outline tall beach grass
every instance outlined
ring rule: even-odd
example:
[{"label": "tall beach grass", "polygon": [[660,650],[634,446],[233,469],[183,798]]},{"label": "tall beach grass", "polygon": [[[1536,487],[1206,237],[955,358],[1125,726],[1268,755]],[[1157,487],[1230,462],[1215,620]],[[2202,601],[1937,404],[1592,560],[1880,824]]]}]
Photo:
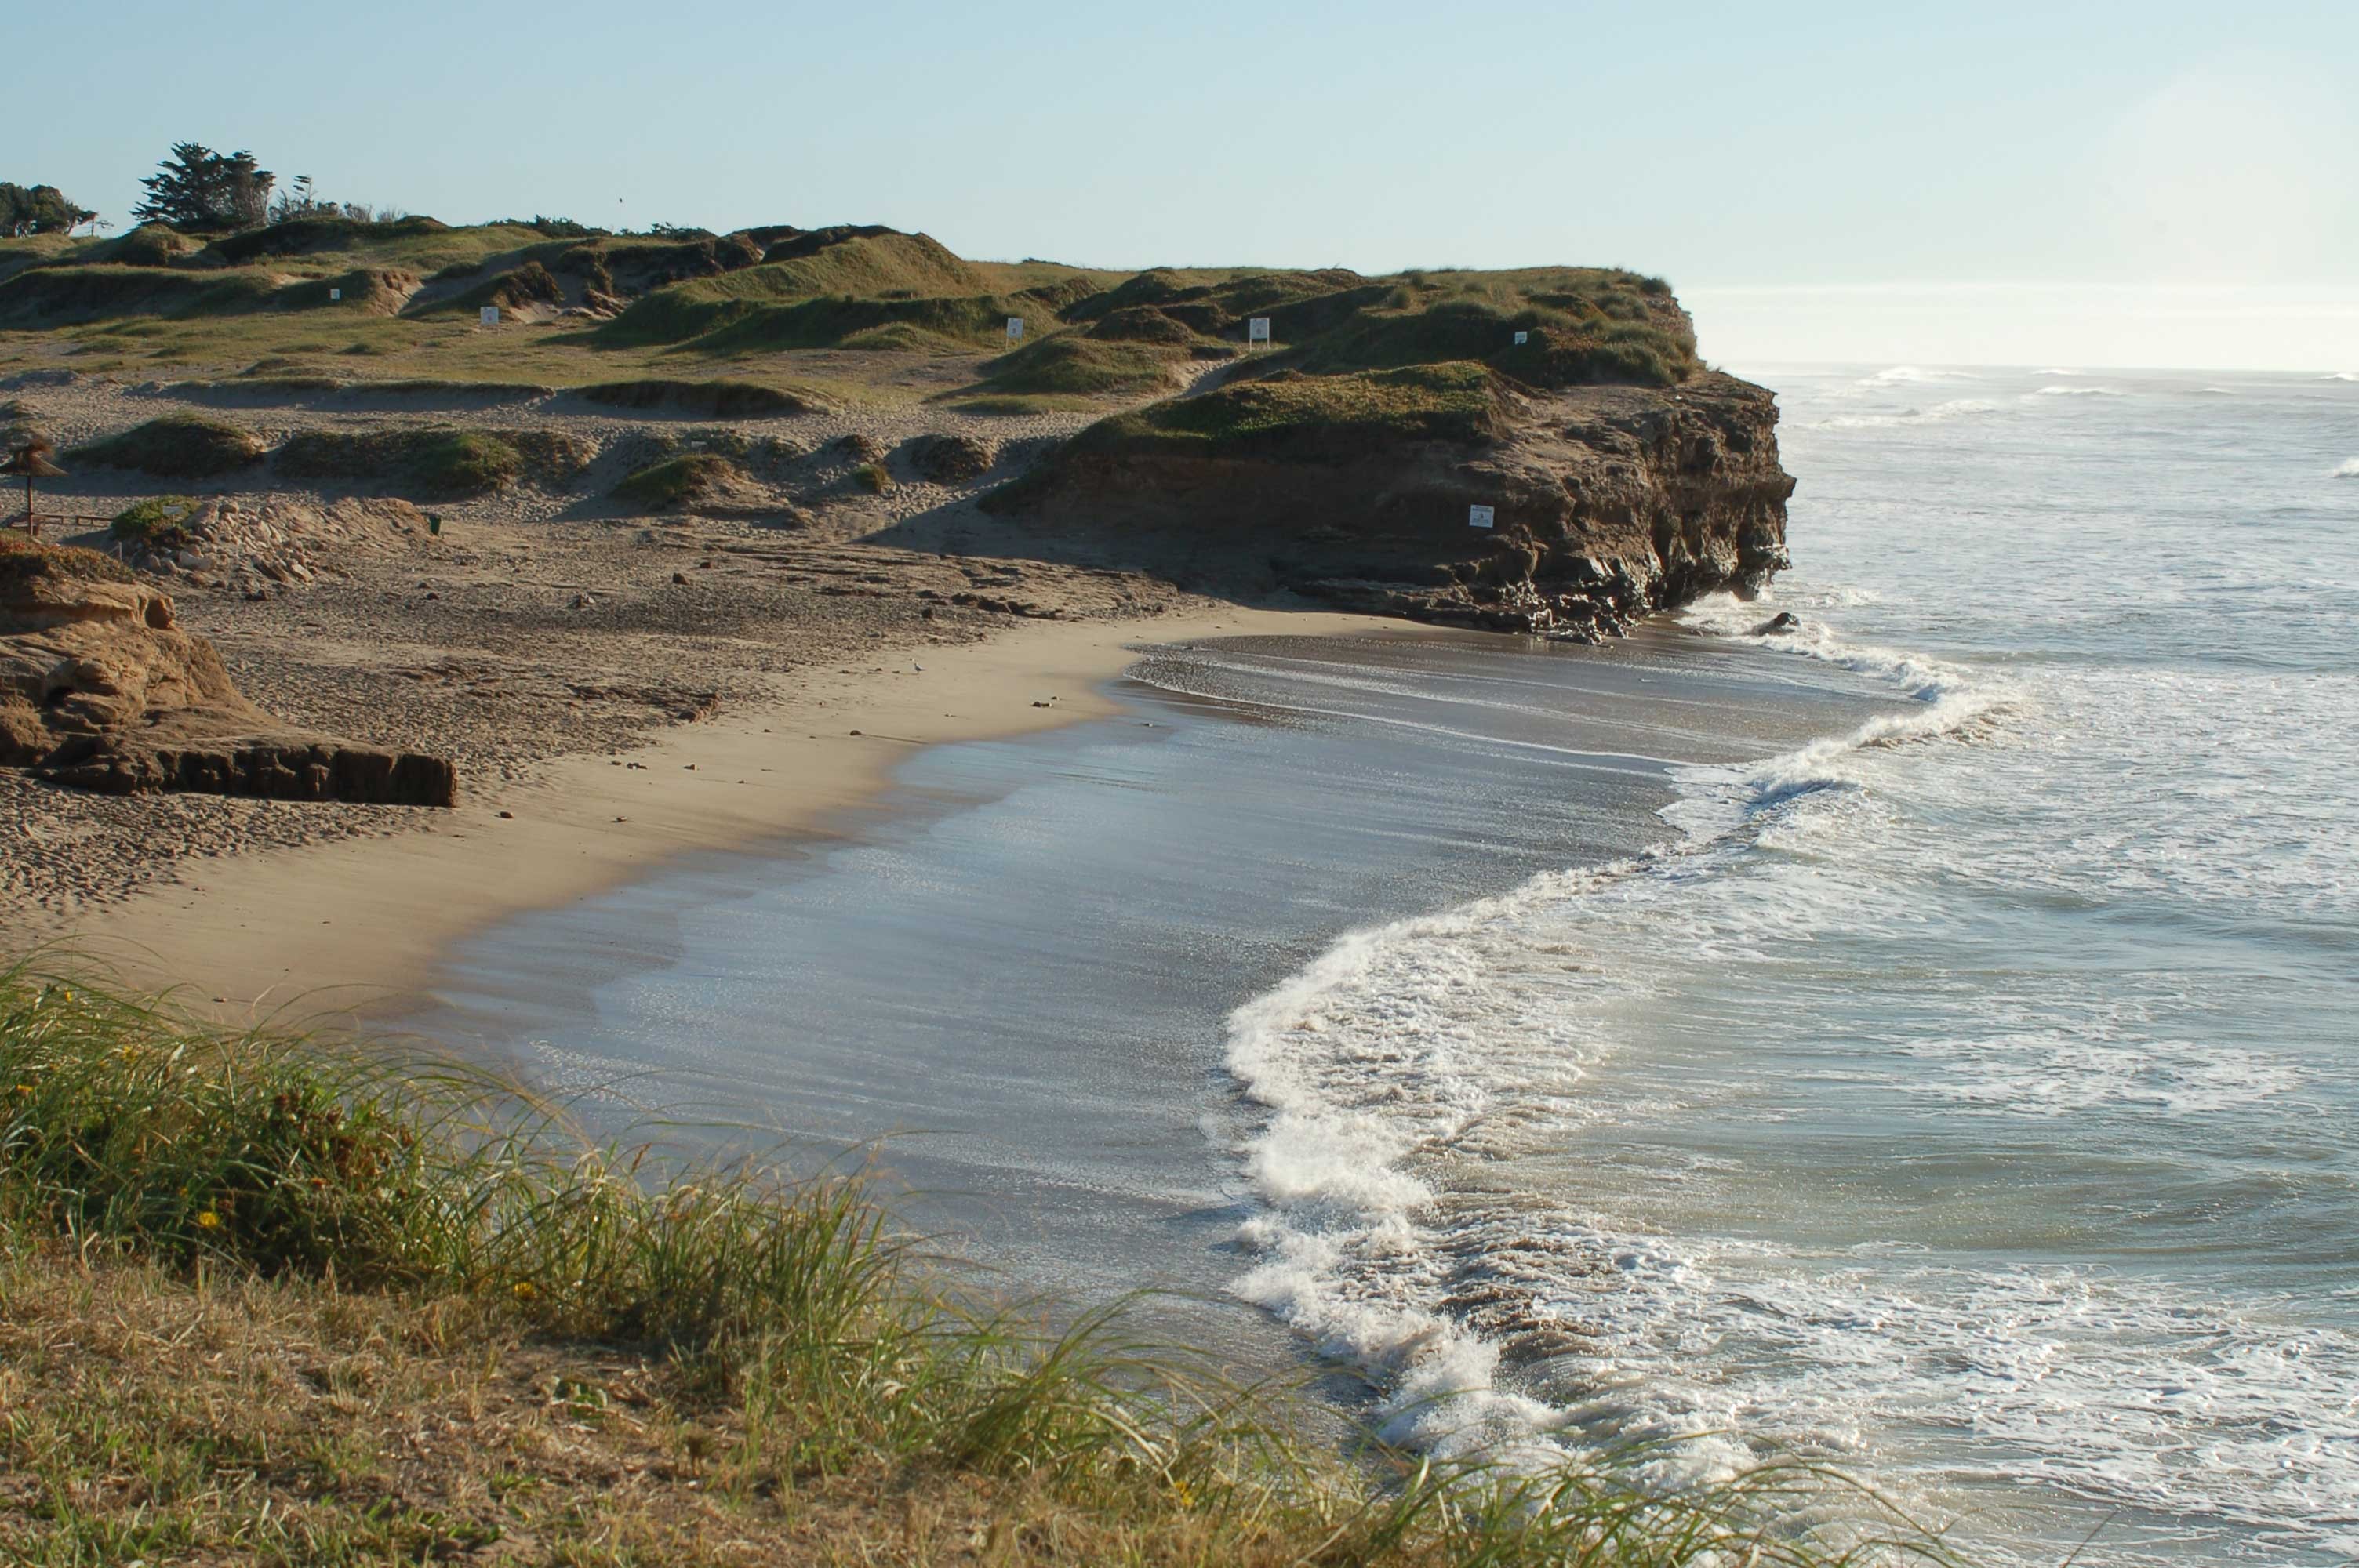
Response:
[{"label": "tall beach grass", "polygon": [[[485,1368],[549,1357],[647,1367],[665,1417],[604,1422],[605,1393],[577,1375],[522,1416],[614,1445],[631,1487],[584,1494],[558,1462],[461,1448],[404,1483],[448,1498],[430,1527],[527,1561],[645,1563],[734,1558],[714,1542],[762,1547],[752,1560],[1291,1563],[1788,1564],[1942,1558],[1940,1548],[1864,1492],[1807,1466],[1775,1463],[1710,1487],[1650,1487],[1628,1456],[1514,1474],[1322,1436],[1288,1390],[1234,1386],[1202,1359],[1133,1340],[1118,1310],[1065,1314],[992,1301],[929,1257],[858,1175],[788,1176],[758,1162],[708,1162],[586,1137],[558,1106],[466,1065],[278,1027],[225,1028],[158,998],[17,968],[0,975],[0,1467],[30,1478],[0,1493],[0,1556],[25,1561],[132,1561],[147,1548],[267,1561],[414,1559],[419,1524],[332,1464],[308,1472],[224,1458],[224,1433],[274,1418],[262,1403],[198,1400],[210,1377],[277,1387],[241,1362],[374,1312],[376,1399],[332,1405],[353,1421],[409,1422],[396,1386],[429,1404],[463,1384],[477,1422],[504,1407]],[[48,1325],[100,1307],[127,1277],[158,1322],[190,1314],[237,1351],[186,1359],[192,1334],[157,1333],[96,1408],[139,1433],[141,1487],[101,1484],[126,1438],[94,1442],[86,1383]],[[817,1508],[830,1539],[886,1545],[802,1555]],[[1839,1541],[1797,1524],[1833,1511],[1847,1520]]]}]

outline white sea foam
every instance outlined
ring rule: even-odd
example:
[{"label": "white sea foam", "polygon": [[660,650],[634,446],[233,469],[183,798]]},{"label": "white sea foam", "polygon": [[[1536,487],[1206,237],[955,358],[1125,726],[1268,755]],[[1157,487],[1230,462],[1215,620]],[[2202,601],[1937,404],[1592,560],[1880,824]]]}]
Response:
[{"label": "white sea foam", "polygon": [[1922,408],[1909,408],[1886,413],[1831,416],[1807,423],[1808,429],[1848,429],[1886,428],[1941,422],[1998,412],[2003,405],[1986,399],[1960,397]]},{"label": "white sea foam", "polygon": [[2026,395],[2032,397],[2044,396],[2117,396],[2125,395],[2116,389],[2094,386],[2048,385],[2039,388],[2034,393]]},{"label": "white sea foam", "polygon": [[1897,365],[1862,379],[1858,385],[1875,387],[1956,380],[1973,381],[1982,379],[1978,375],[1962,370],[1944,368],[1926,368],[1910,365]]},{"label": "white sea foam", "polygon": [[2359,457],[2344,460],[2333,471],[2333,477],[2340,479],[2359,478]]}]

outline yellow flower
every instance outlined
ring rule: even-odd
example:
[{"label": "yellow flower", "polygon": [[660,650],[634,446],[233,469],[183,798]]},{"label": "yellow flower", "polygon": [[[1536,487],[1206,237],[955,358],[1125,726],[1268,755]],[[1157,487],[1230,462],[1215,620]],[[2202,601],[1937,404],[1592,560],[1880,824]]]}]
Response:
[{"label": "yellow flower", "polygon": [[34,1092],[33,1085],[26,1084],[20,1084],[16,1087],[16,1093],[22,1097],[30,1097]]},{"label": "yellow flower", "polygon": [[535,1287],[529,1281],[516,1281],[512,1288],[515,1297],[520,1302],[530,1302],[537,1293]]},{"label": "yellow flower", "polygon": [[215,1210],[208,1209],[200,1213],[195,1219],[200,1228],[210,1231],[218,1229],[222,1223],[221,1216]]}]

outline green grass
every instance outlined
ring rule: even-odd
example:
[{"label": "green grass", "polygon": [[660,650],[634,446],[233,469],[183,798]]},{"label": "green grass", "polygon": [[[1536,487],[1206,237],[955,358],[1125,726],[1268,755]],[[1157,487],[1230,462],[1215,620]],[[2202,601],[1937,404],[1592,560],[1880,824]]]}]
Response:
[{"label": "green grass", "polygon": [[739,419],[776,417],[813,412],[813,405],[804,397],[766,384],[732,379],[696,381],[670,378],[646,379],[592,384],[573,389],[574,395],[601,406],[636,409],[665,406],[709,417]]},{"label": "green grass", "polygon": [[166,416],[110,437],[80,445],[65,454],[68,467],[77,462],[129,470],[158,477],[179,479],[212,478],[259,463],[266,449],[261,438],[230,422],[207,416],[183,413]]},{"label": "green grass", "polygon": [[882,494],[894,487],[888,470],[881,461],[872,461],[856,468],[852,474],[852,481],[860,488],[871,493]]},{"label": "green grass", "polygon": [[613,494],[618,499],[648,511],[671,510],[732,489],[747,481],[745,471],[731,457],[718,452],[700,451],[674,456],[632,472],[616,485]]},{"label": "green grass", "polygon": [[306,431],[291,436],[275,457],[278,471],[288,477],[382,487],[413,500],[455,500],[503,489],[528,476],[555,483],[571,478],[587,465],[591,451],[571,438],[549,431],[440,428],[425,430]]},{"label": "green grass", "polygon": [[[968,1293],[926,1261],[859,1179],[665,1158],[650,1146],[585,1141],[557,1108],[458,1065],[281,1030],[211,1026],[166,1004],[17,969],[0,972],[0,1552],[14,1561],[412,1561],[497,1547],[497,1560],[636,1565],[751,1560],[1288,1565],[1789,1565],[1939,1554],[1865,1495],[1801,1466],[1769,1465],[1716,1487],[1654,1487],[1630,1459],[1519,1473],[1432,1462],[1367,1441],[1347,1455],[1308,1433],[1283,1391],[1230,1387],[1182,1353],[1139,1345],[1103,1313],[1061,1327]],[[1862,1536],[1836,1554],[1809,1542],[1838,1513]]]},{"label": "green grass", "polygon": [[190,541],[185,524],[199,504],[193,498],[180,495],[165,495],[141,499],[116,515],[110,525],[110,536],[122,542],[185,547]]},{"label": "green grass", "polygon": [[1185,351],[1167,344],[1129,341],[1109,341],[1071,334],[1042,338],[985,364],[986,376],[968,394],[951,395],[1060,395],[1079,396],[1133,395],[1170,386],[1173,370],[1189,360]]},{"label": "green grass", "polygon": [[1346,374],[1313,375],[1285,372],[1265,378],[1233,383],[1199,396],[1170,400],[1103,421],[1076,438],[1075,450],[1164,450],[1328,459],[1409,439],[1480,440],[1491,434],[1495,416],[1495,396],[1490,373],[1482,365],[1461,362]]}]

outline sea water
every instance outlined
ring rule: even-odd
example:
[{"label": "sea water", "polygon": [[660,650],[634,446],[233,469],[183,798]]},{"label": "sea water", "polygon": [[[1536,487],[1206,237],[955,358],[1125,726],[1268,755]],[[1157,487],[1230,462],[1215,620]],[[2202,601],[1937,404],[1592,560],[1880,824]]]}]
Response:
[{"label": "sea water", "polygon": [[[1986,1557],[2054,1563],[2093,1531],[2081,1562],[2345,1562],[2359,1554],[2359,385],[2307,376],[2035,372],[1779,371],[1797,568],[1764,603],[1697,605],[1689,624],[1886,682],[1908,707],[1757,764],[1680,768],[1660,848],[1603,869],[1546,870],[1506,896],[1352,935],[1234,1017],[1227,1056],[1247,1096],[1234,1129],[1238,1158],[1263,1206],[1238,1291],[1386,1379],[1398,1436],[1510,1454],[1651,1439],[1657,1467],[1721,1474],[1773,1452],[1852,1465],[1930,1518],[1971,1514],[1961,1536]],[[1762,634],[1772,609],[1800,623]]]},{"label": "sea water", "polygon": [[711,1115],[826,1152],[870,1140],[917,1215],[1025,1286],[1087,1294],[1155,1284],[1188,1292],[1183,1328],[1264,1368],[1293,1349],[1356,1379],[1326,1387],[1398,1441],[1523,1463],[1621,1450],[1673,1487],[1786,1456],[1837,1464],[1991,1562],[2341,1562],[2359,1553],[2359,384],[2315,377],[1854,367],[1759,372],[1782,395],[1796,568],[1764,602],[1711,601],[1602,650],[1430,632],[1165,650],[1138,666],[1124,719],[914,756],[889,806],[765,856],[711,857],[583,905],[516,922],[453,961],[429,1030],[503,1051],[630,1114]]}]

